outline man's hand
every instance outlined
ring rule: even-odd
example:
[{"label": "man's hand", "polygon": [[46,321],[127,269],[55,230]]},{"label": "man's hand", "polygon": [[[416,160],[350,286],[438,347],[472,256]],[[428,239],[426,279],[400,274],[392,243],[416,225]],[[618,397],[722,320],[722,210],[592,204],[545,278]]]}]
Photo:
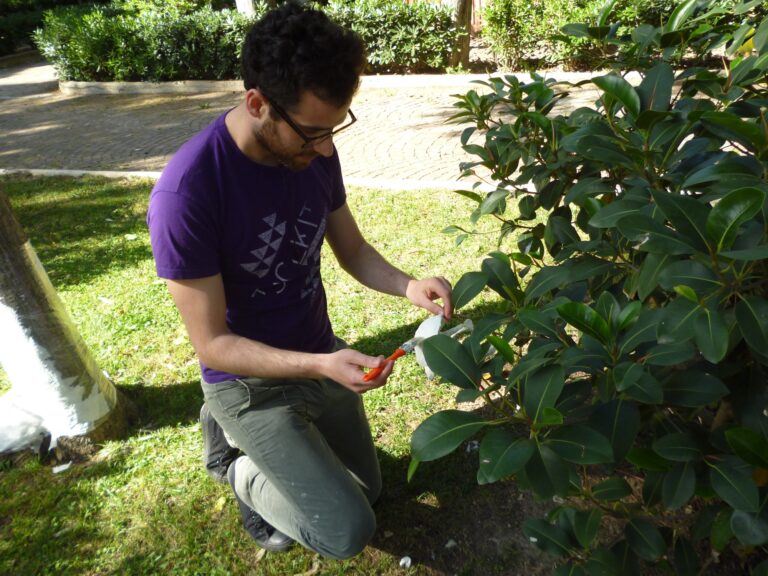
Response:
[{"label": "man's hand", "polygon": [[[391,373],[394,365],[394,361],[389,361],[383,356],[369,356],[357,351],[349,349],[344,349],[323,356],[322,371],[324,376],[359,394],[383,386]],[[384,368],[380,375],[367,383],[363,379],[365,375],[361,367],[372,369],[383,365]]]},{"label": "man's hand", "polygon": [[[453,312],[452,293],[452,289],[450,283],[443,277],[435,277],[419,280],[409,280],[406,291],[406,297],[415,305],[423,308],[434,314],[442,314],[446,320],[450,320]],[[442,300],[442,307],[433,301],[437,299]]]}]

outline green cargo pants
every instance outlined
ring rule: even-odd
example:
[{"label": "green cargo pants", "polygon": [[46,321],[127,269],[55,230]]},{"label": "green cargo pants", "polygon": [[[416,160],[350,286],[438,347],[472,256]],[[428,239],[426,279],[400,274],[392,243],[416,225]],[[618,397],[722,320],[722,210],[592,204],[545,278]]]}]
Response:
[{"label": "green cargo pants", "polygon": [[375,515],[371,507],[381,492],[381,474],[369,427],[360,396],[331,380],[278,380],[247,378],[211,384],[203,382],[203,392],[210,411],[224,430],[247,456],[238,460],[235,477],[235,490],[240,498],[265,518],[267,522],[306,547],[327,557],[342,559],[351,557],[362,551],[373,535],[376,527]]}]

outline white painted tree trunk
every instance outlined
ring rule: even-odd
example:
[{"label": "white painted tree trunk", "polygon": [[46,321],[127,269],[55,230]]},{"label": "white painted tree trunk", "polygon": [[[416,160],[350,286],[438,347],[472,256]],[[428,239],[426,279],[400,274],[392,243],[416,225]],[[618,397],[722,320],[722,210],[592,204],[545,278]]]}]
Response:
[{"label": "white painted tree trunk", "polygon": [[12,212],[9,202],[0,189],[0,362],[11,383],[11,390],[0,398],[0,453],[17,451],[40,443],[41,434],[50,433],[53,447],[60,436],[92,436],[96,430],[113,427],[116,420],[122,420],[117,390],[99,369],[73,324],[40,262]]},{"label": "white painted tree trunk", "polygon": [[236,0],[236,7],[238,11],[242,13],[247,15],[251,15],[255,14],[254,4],[253,0]]}]

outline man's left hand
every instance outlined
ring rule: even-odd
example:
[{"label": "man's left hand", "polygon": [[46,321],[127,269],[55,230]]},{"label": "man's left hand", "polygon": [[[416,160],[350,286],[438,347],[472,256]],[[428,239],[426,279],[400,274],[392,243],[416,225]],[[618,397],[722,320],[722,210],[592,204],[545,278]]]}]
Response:
[{"label": "man's left hand", "polygon": [[[452,295],[452,288],[450,283],[443,277],[434,277],[420,280],[413,279],[409,281],[406,291],[406,297],[415,305],[423,308],[434,314],[442,314],[446,320],[450,320],[453,312]],[[442,301],[442,306],[434,301],[438,299]]]}]

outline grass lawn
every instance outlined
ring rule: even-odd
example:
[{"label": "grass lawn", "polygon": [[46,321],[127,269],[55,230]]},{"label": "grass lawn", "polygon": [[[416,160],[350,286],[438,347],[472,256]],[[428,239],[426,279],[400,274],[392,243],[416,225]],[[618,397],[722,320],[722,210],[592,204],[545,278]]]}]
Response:
[{"label": "grass lawn", "polygon": [[[200,463],[202,445],[197,416],[202,402],[197,361],[163,282],[156,278],[144,219],[151,182],[134,180],[39,178],[16,176],[0,180],[51,279],[99,365],[139,408],[139,421],[126,439],[106,443],[94,459],[58,474],[32,460],[0,468],[0,574],[329,574],[544,574],[552,565],[523,537],[520,526],[526,515],[541,515],[541,508],[509,482],[480,487],[475,480],[478,453],[462,449],[442,461],[422,464],[411,483],[406,482],[411,431],[434,411],[455,406],[453,386],[427,381],[412,356],[399,361],[387,387],[364,395],[382,466],[386,490],[377,506],[379,528],[371,545],[359,557],[343,562],[327,560],[297,546],[285,554],[262,554],[241,528],[232,491],[209,480]],[[392,192],[350,188],[349,203],[364,234],[388,259],[417,276],[440,274],[455,282],[465,271],[478,269],[481,257],[492,248],[495,235],[470,238],[459,247],[439,230],[450,224],[466,224],[470,207],[467,199],[447,191]],[[377,294],[357,284],[339,268],[329,251],[324,253],[323,272],[335,332],[354,347],[370,354],[388,354],[411,335],[426,314],[402,299]],[[498,305],[492,293],[485,293],[472,308],[457,315],[458,321]],[[401,557],[410,556],[414,566],[408,570],[398,567]],[[0,390],[8,386],[0,369]]]}]

